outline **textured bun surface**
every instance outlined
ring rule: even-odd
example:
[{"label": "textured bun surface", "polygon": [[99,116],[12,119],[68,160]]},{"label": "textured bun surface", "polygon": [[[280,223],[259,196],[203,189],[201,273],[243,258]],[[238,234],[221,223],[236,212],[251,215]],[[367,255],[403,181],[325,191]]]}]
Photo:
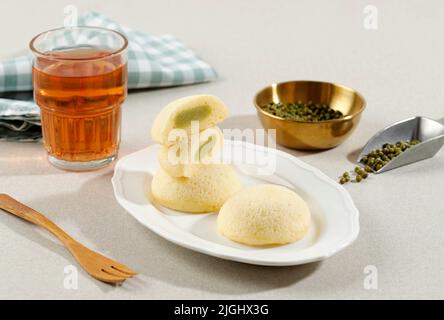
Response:
[{"label": "textured bun surface", "polygon": [[283,186],[268,184],[262,184],[251,187],[244,188],[228,199],[222,207],[219,213],[217,223],[219,233],[234,241],[250,245],[270,245],[291,243],[302,239],[308,231],[310,224],[310,211],[308,206],[304,200],[297,194],[293,191]]},{"label": "textured bun surface", "polygon": [[151,185],[151,193],[155,202],[165,207],[175,210],[194,213],[198,213],[218,211],[227,199],[241,188],[240,182],[236,172],[231,166],[223,164],[212,164],[202,165],[188,178],[184,177],[173,177],[166,173],[162,168],[154,175]]}]

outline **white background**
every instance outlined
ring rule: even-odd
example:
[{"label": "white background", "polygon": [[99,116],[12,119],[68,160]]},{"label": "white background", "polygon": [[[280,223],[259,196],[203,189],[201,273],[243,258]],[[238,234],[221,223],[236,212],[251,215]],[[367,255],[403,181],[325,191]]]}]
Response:
[{"label": "white background", "polygon": [[[111,184],[112,168],[90,173],[71,173],[59,171],[48,164],[41,144],[13,143],[0,142],[0,192],[8,193],[47,215],[68,232],[87,245],[127,264],[141,273],[139,277],[116,288],[95,281],[80,270],[78,291],[63,288],[64,266],[75,263],[67,251],[43,231],[5,213],[0,213],[0,298],[189,298],[193,299],[244,298],[378,298],[444,298],[444,256],[442,252],[444,241],[444,152],[431,159],[371,178],[362,184],[346,185],[361,213],[361,232],[357,241],[343,252],[321,263],[285,268],[258,267],[220,260],[178,247],[156,236],[132,219],[114,200]],[[10,1],[2,0],[0,4],[0,54],[2,59],[24,52],[31,37],[37,33],[63,24],[63,5],[73,3],[81,10],[96,10],[124,24],[151,34],[174,34],[217,69],[220,78],[212,83],[168,89],[140,91],[130,94],[124,106],[121,157],[151,144],[149,131],[154,115],[167,103],[182,96],[201,93],[216,94],[225,101],[232,114],[222,127],[260,127],[251,102],[255,92],[271,82],[300,79],[327,80],[351,86],[363,94],[368,104],[359,127],[348,141],[333,150],[315,153],[288,151],[334,178],[346,169],[351,169],[356,152],[372,134],[391,122],[415,115],[444,118],[444,1],[437,1],[230,1],[189,0],[185,1]],[[379,30],[367,30],[363,27],[364,7],[370,3],[378,8]],[[379,273],[379,290],[364,290],[364,267],[375,264]]]}]

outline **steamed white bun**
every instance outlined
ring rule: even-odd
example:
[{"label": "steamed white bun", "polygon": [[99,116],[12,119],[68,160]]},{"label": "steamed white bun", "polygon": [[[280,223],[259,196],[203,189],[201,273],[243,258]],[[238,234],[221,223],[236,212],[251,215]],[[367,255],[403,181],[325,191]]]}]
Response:
[{"label": "steamed white bun", "polygon": [[200,132],[195,142],[192,142],[191,139],[182,140],[169,147],[161,146],[158,155],[158,159],[161,167],[170,175],[174,177],[189,177],[203,164],[218,163],[220,154],[223,144],[223,132],[217,127],[210,127]]},{"label": "steamed white bun", "polygon": [[198,213],[218,211],[227,199],[241,188],[241,184],[236,172],[231,166],[224,164],[202,164],[189,178],[185,177],[173,177],[161,168],[154,176],[151,183],[151,194],[155,202],[165,207],[175,210],[194,213]]},{"label": "steamed white bun", "polygon": [[297,194],[293,191],[283,186],[268,184],[264,184],[242,189],[227,200],[220,210],[217,221],[218,231],[224,236],[234,241],[250,245],[270,245],[291,243],[302,239],[306,234],[310,225],[310,211],[308,206],[304,200]]},{"label": "steamed white bun", "polygon": [[151,131],[151,135],[153,140],[158,143],[167,146],[173,145],[174,141],[169,141],[168,136],[173,129],[184,129],[189,137],[191,133],[191,125],[192,121],[199,121],[199,131],[212,127],[221,122],[228,116],[228,111],[222,100],[215,96],[211,95],[196,95],[185,97],[174,101],[170,103],[159,112],[154,121]]}]

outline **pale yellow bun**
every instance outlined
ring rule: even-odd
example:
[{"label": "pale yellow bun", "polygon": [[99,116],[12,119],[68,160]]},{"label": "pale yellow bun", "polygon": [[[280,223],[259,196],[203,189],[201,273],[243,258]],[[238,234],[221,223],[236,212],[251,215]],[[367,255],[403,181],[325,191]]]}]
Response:
[{"label": "pale yellow bun", "polygon": [[151,195],[155,202],[165,207],[181,211],[193,213],[198,213],[218,211],[226,200],[232,195],[240,189],[241,185],[238,177],[235,171],[231,166],[223,164],[213,164],[203,165],[202,163],[190,178],[182,177],[178,178],[168,175],[162,168],[154,175],[151,185]]},{"label": "pale yellow bun", "polygon": [[152,139],[156,142],[168,146],[172,145],[174,141],[169,141],[168,136],[173,129],[184,129],[189,136],[191,132],[191,121],[199,121],[199,131],[214,126],[218,123],[222,122],[228,115],[228,111],[225,105],[218,97],[210,95],[195,95],[186,97],[173,101],[166,106],[159,112],[154,121],[151,131]]},{"label": "pale yellow bun", "polygon": [[223,145],[223,132],[217,127],[210,127],[200,132],[193,142],[193,138],[180,140],[173,145],[168,147],[162,145],[159,151],[158,156],[159,162],[162,168],[170,175],[174,177],[190,177],[200,164],[216,163],[219,159],[220,152]]},{"label": "pale yellow bun", "polygon": [[310,211],[308,206],[304,200],[297,194],[293,191],[283,186],[268,184],[264,184],[242,189],[227,200],[220,210],[217,221],[217,225],[219,233],[234,241],[250,245],[271,245],[292,243],[303,238],[309,229],[310,223]]}]

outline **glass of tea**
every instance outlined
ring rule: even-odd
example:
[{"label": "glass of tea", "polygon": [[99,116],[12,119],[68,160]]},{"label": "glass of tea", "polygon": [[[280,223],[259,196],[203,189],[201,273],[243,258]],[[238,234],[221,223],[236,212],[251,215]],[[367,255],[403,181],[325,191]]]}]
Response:
[{"label": "glass of tea", "polygon": [[66,170],[83,171],[101,168],[111,163],[117,156],[120,141],[121,107],[127,95],[127,39],[121,34],[115,31],[96,27],[71,27],[51,30],[35,36],[29,44],[34,55],[33,76],[34,100],[40,108],[44,145],[48,153],[49,162],[55,166]]}]

